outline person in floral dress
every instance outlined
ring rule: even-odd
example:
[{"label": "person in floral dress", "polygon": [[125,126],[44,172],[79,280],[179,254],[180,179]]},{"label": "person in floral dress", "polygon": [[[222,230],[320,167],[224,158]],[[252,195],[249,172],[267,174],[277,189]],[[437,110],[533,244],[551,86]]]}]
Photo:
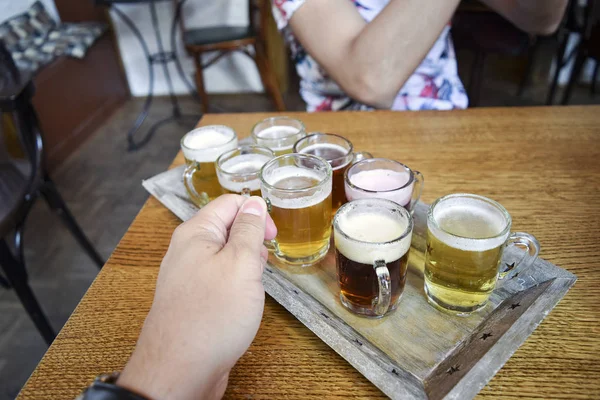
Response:
[{"label": "person in floral dress", "polygon": [[[423,0],[272,0],[274,17],[288,44],[300,79],[300,93],[310,111],[369,110],[376,108],[399,110],[438,110],[463,109],[468,106],[468,98],[458,74],[456,58],[450,34],[450,20],[460,0],[427,1]],[[548,34],[556,30],[568,0],[481,0],[520,28],[531,33]]]}]

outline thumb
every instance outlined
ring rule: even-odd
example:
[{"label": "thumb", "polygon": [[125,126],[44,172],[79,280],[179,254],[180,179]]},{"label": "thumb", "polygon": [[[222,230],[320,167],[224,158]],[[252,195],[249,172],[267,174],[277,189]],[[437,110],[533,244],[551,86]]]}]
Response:
[{"label": "thumb", "polygon": [[265,201],[260,197],[253,196],[249,198],[242,204],[234,221],[231,227],[227,244],[224,248],[234,252],[237,257],[246,257],[259,259],[261,255],[261,251],[263,247],[263,242],[265,235],[265,229],[267,213],[267,207]]}]

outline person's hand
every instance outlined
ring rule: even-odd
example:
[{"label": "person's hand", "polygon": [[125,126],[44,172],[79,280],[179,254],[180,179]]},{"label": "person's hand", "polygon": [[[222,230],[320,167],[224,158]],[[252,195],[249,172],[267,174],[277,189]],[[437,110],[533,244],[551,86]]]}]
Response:
[{"label": "person's hand", "polygon": [[275,225],[268,215],[265,202],[259,197],[246,198],[235,195],[225,195],[216,199],[203,208],[190,220],[182,224],[175,230],[168,250],[161,265],[153,304],[144,325],[134,353],[122,373],[117,384],[152,399],[175,399],[220,398],[225,391],[230,370],[251,344],[259,327],[264,307],[264,292],[261,277],[268,255],[262,239],[271,240],[277,235]]}]

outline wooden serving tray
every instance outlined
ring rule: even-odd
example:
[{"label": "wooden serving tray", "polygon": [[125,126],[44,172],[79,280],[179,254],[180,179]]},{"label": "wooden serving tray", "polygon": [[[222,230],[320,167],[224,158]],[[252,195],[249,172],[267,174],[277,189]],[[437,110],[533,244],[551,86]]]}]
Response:
[{"label": "wooden serving tray", "polygon": [[[429,305],[425,297],[423,277],[427,205],[421,203],[415,208],[412,244],[409,256],[409,266],[407,283],[397,311],[381,319],[369,319],[353,315],[340,304],[333,245],[325,259],[312,267],[304,268],[291,267],[281,264],[272,257],[263,279],[266,291],[387,395],[393,398],[438,399],[459,399],[472,398],[479,392],[533,331],[576,281],[576,276],[542,259],[538,259],[531,268],[506,278],[492,295],[490,303],[483,310],[468,317],[460,317],[442,312]],[[514,248],[507,248],[502,262],[509,264],[518,260],[525,254]]]},{"label": "wooden serving tray", "polygon": [[[465,399],[474,397],[487,383],[534,330],[577,280],[576,276],[542,259],[538,259],[529,269],[506,277],[492,295],[489,304],[482,310],[468,317],[460,317],[442,312],[429,305],[425,297],[423,277],[427,205],[420,203],[415,208],[413,233],[407,282],[397,311],[381,319],[368,319],[351,314],[340,304],[333,245],[323,261],[307,268],[285,266],[272,258],[263,275],[263,284],[267,292],[320,338],[391,398],[432,399]],[[180,167],[160,174],[144,182],[144,187],[180,218],[186,220],[198,210],[189,201],[182,184]],[[525,253],[511,246],[504,251],[503,263],[511,263],[519,260]]]}]

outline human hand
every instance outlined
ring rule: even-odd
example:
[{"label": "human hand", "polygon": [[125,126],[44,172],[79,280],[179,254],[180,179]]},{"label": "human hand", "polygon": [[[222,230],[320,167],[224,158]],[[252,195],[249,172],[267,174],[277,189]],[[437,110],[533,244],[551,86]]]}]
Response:
[{"label": "human hand", "polygon": [[268,213],[264,200],[258,197],[247,198],[236,195],[224,195],[209,203],[190,220],[182,224],[175,230],[168,250],[160,267],[154,300],[133,354],[116,384],[152,399],[175,399],[220,398],[226,389],[229,371],[249,347],[259,327],[264,307],[264,289],[260,278],[269,254],[262,241],[274,239],[277,230]]}]

